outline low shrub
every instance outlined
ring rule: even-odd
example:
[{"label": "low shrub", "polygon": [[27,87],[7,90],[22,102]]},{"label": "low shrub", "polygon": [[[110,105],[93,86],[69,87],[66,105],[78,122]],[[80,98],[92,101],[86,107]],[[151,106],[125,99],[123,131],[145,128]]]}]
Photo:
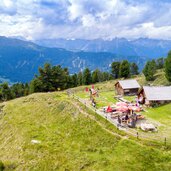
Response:
[{"label": "low shrub", "polygon": [[2,161],[0,161],[0,171],[3,171],[5,167]]}]

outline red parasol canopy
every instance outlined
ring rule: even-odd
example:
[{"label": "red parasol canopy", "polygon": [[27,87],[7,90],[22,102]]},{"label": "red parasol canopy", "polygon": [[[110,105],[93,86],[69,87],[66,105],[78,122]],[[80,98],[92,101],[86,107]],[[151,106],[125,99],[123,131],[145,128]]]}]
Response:
[{"label": "red parasol canopy", "polygon": [[116,106],[128,106],[128,104],[124,102],[118,102],[117,101]]},{"label": "red parasol canopy", "polygon": [[128,107],[126,106],[117,106],[116,109],[118,111],[124,112],[128,111]]},{"label": "red parasol canopy", "polygon": [[87,93],[89,91],[88,87],[86,87],[85,90]]},{"label": "red parasol canopy", "polygon": [[110,112],[109,113],[113,111],[113,110],[109,105],[106,111],[106,112]]},{"label": "red parasol canopy", "polygon": [[131,110],[138,112],[140,112],[140,107],[136,106],[128,106],[128,109]]}]

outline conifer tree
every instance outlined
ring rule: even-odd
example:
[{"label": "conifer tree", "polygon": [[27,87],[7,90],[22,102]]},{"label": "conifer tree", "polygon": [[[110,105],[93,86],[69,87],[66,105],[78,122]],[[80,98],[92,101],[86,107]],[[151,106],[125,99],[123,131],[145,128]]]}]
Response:
[{"label": "conifer tree", "polygon": [[103,79],[101,73],[99,69],[97,69],[93,71],[92,76],[92,83],[96,83],[101,81]]},{"label": "conifer tree", "polygon": [[103,72],[103,81],[107,81],[110,80],[110,76],[109,72]]},{"label": "conifer tree", "polygon": [[4,101],[12,99],[12,94],[9,86],[7,82],[5,82],[1,84],[0,87],[0,92],[1,100]]},{"label": "conifer tree", "polygon": [[168,81],[171,82],[171,50],[168,54],[167,59],[166,57],[165,68],[165,74]]},{"label": "conifer tree", "polygon": [[128,78],[130,74],[130,65],[128,61],[127,60],[123,60],[120,65],[119,72],[119,77],[121,77]]},{"label": "conifer tree", "polygon": [[78,85],[78,81],[77,74],[75,74],[71,76],[73,85],[73,87],[76,87]]},{"label": "conifer tree", "polygon": [[91,83],[92,81],[91,74],[90,70],[87,68],[83,71],[83,84],[86,85],[92,84]]},{"label": "conifer tree", "polygon": [[136,63],[131,63],[130,68],[131,75],[138,75],[138,67]]},{"label": "conifer tree", "polygon": [[120,63],[121,62],[113,62],[111,65],[111,72],[114,78],[117,79],[119,77]]},{"label": "conifer tree", "polygon": [[82,72],[79,72],[77,77],[77,81],[79,86],[83,84],[83,76]]},{"label": "conifer tree", "polygon": [[156,61],[156,67],[157,69],[161,69],[164,68],[165,58],[158,58]]},{"label": "conifer tree", "polygon": [[153,61],[147,61],[147,62],[143,70],[143,74],[145,75],[147,81],[153,81],[155,79],[154,75],[156,71],[156,64],[155,60],[151,60]]}]

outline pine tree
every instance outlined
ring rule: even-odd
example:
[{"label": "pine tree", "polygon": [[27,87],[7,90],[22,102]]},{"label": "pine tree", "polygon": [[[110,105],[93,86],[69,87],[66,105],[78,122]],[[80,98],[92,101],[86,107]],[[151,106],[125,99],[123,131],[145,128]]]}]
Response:
[{"label": "pine tree", "polygon": [[38,80],[42,82],[42,87],[41,89],[45,92],[49,91],[53,91],[54,89],[52,85],[52,78],[53,80],[52,75],[52,68],[51,64],[47,63],[45,63],[43,68],[40,67],[39,70],[39,76],[36,78],[40,79]]},{"label": "pine tree", "polygon": [[168,54],[167,59],[166,57],[165,68],[165,74],[168,81],[171,82],[171,50]]},{"label": "pine tree", "polygon": [[76,87],[78,85],[78,81],[77,74],[75,74],[71,76],[73,85],[73,87]]},{"label": "pine tree", "polygon": [[73,76],[70,76],[70,74],[67,78],[67,87],[65,88],[73,88],[74,87],[74,83]]},{"label": "pine tree", "polygon": [[156,68],[159,69],[165,68],[164,67],[165,59],[163,58],[158,58],[156,61]]},{"label": "pine tree", "polygon": [[110,80],[110,74],[107,72],[103,72],[103,81],[107,81]]},{"label": "pine tree", "polygon": [[119,77],[121,77],[128,78],[130,74],[130,65],[128,61],[127,60],[123,60],[120,65],[119,72]]},{"label": "pine tree", "polygon": [[43,86],[43,85],[42,81],[38,78],[34,78],[30,83],[29,93],[42,92],[44,91]]},{"label": "pine tree", "polygon": [[92,83],[95,83],[100,82],[104,79],[101,77],[103,77],[99,69],[97,69],[93,71],[92,76]]},{"label": "pine tree", "polygon": [[136,63],[131,63],[130,69],[131,75],[138,75],[138,67]]},{"label": "pine tree", "polygon": [[59,65],[57,66],[53,66],[52,69],[52,77],[51,81],[53,89],[52,87],[52,92],[53,90],[57,90],[61,89],[59,90],[65,90],[63,89],[69,88],[67,84],[68,84],[68,82],[69,72],[67,68],[64,68],[64,69]]},{"label": "pine tree", "polygon": [[111,65],[111,72],[114,78],[117,79],[119,77],[120,63],[121,62],[113,62]]},{"label": "pine tree", "polygon": [[30,84],[26,83],[24,89],[24,96],[28,95],[29,93],[29,85]]},{"label": "pine tree", "polygon": [[156,71],[156,64],[155,60],[151,60],[153,61],[148,61],[145,66],[143,70],[143,74],[145,75],[147,81],[153,81],[155,79],[154,75]]},{"label": "pine tree", "polygon": [[77,77],[77,81],[79,86],[83,84],[83,76],[82,72],[79,72]]},{"label": "pine tree", "polygon": [[13,98],[12,95],[10,88],[7,82],[3,82],[5,83],[0,84],[0,92],[1,100],[4,101],[9,100]]},{"label": "pine tree", "polygon": [[30,92],[45,92],[58,90],[62,90],[68,88],[69,84],[69,73],[67,68],[65,68],[63,69],[60,65],[56,66],[52,66],[48,63],[46,63],[42,69],[40,66],[39,71],[39,75],[36,76],[34,80],[31,81],[30,86]]},{"label": "pine tree", "polygon": [[92,81],[91,74],[90,70],[87,68],[83,71],[83,84],[86,85],[92,84],[91,83]]},{"label": "pine tree", "polygon": [[14,97],[12,98],[16,98],[19,97],[24,96],[25,86],[25,85],[21,83],[18,83],[14,84],[10,87],[12,96]]}]

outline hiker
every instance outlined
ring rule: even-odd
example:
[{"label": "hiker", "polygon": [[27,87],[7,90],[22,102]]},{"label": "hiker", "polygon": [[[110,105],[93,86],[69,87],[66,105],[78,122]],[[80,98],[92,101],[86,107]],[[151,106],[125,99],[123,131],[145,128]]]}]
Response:
[{"label": "hiker", "polygon": [[127,124],[128,124],[128,120],[129,120],[128,114],[126,114],[125,119]]},{"label": "hiker", "polygon": [[134,120],[137,121],[137,114],[133,112],[133,114],[132,115]]},{"label": "hiker", "polygon": [[140,105],[139,100],[137,95],[136,100],[136,106],[139,107]]},{"label": "hiker", "polygon": [[130,118],[130,123],[127,125],[131,128],[135,128],[137,119],[137,117],[136,113],[133,113]]},{"label": "hiker", "polygon": [[141,93],[139,99],[138,97],[138,102],[139,104],[143,104],[144,99],[142,94]]},{"label": "hiker", "polygon": [[96,103],[95,100],[92,104],[95,109],[96,107]]},{"label": "hiker", "polygon": [[118,114],[118,126],[120,126],[122,121],[121,120],[120,116]]},{"label": "hiker", "polygon": [[96,103],[94,99],[92,99],[92,103],[93,107],[96,107]]},{"label": "hiker", "polygon": [[92,91],[93,90],[89,89],[90,95],[90,99],[91,101],[93,97],[92,96]]},{"label": "hiker", "polygon": [[96,96],[99,97],[99,94],[97,89]]}]

